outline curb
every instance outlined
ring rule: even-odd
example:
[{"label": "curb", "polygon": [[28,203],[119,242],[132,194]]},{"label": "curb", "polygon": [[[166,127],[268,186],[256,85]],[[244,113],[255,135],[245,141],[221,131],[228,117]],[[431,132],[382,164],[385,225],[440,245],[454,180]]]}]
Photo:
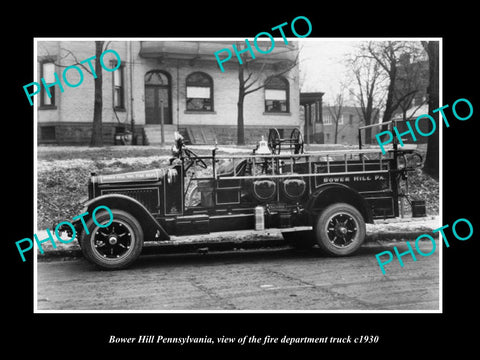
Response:
[{"label": "curb", "polygon": [[[281,236],[260,236],[256,235],[254,239],[236,240],[213,240],[208,238],[201,240],[188,240],[171,242],[155,241],[150,241],[145,243],[141,255],[181,254],[182,253],[206,253],[212,251],[230,251],[254,249],[290,247]],[[365,243],[373,243],[380,244],[383,242],[391,242],[414,241],[419,236],[429,232],[427,231],[397,232],[378,232],[367,234]],[[76,241],[67,248],[50,248],[44,249],[43,255],[37,250],[37,261],[59,260],[58,259],[66,260],[70,259],[83,258],[82,250]],[[438,233],[431,234],[434,238],[438,239]]]}]

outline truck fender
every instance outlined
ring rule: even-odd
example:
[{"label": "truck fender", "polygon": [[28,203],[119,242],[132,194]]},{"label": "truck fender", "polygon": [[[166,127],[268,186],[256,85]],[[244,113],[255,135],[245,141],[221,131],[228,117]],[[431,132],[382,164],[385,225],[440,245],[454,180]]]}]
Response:
[{"label": "truck fender", "polygon": [[347,203],[358,209],[364,218],[366,223],[373,223],[373,216],[372,211],[367,201],[354,189],[344,184],[336,183],[328,184],[321,185],[312,193],[305,206],[307,212],[313,215],[318,215],[322,209],[331,204],[341,202]]},{"label": "truck fender", "polygon": [[[97,206],[102,205],[109,207],[111,209],[118,209],[126,211],[136,218],[140,223],[144,231],[145,241],[153,240],[158,229],[160,233],[160,240],[170,240],[170,236],[156,219],[151,214],[138,200],[122,194],[107,194],[91,199],[84,204],[84,212],[88,212],[90,216]],[[83,230],[83,226],[78,219],[74,225],[77,230]]]}]

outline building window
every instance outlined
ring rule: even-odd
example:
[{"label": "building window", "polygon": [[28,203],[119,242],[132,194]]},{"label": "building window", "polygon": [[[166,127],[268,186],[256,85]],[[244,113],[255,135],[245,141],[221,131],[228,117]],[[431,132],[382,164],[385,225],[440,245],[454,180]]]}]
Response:
[{"label": "building window", "polygon": [[[114,108],[118,110],[118,109],[123,110],[125,109],[124,94],[124,67],[120,66],[118,69],[113,72],[113,102]],[[118,64],[114,63],[112,67],[114,67]]]},{"label": "building window", "polygon": [[265,112],[289,112],[289,83],[285,78],[278,76],[267,78],[265,85]]},{"label": "building window", "polygon": [[169,86],[170,83],[169,78],[166,73],[160,70],[154,70],[147,72],[145,76],[145,85],[160,86]]},{"label": "building window", "polygon": [[213,111],[213,82],[212,78],[208,75],[204,73],[200,72],[196,72],[189,75],[186,79],[186,110],[193,111]]},{"label": "building window", "polygon": [[[56,82],[55,73],[55,64],[52,62],[42,62],[41,65],[41,72],[40,76],[44,79],[46,84],[48,85]],[[51,97],[48,96],[48,92],[42,87],[40,99],[40,106],[44,108],[54,108],[56,99],[55,94],[55,86],[48,87]]]},{"label": "building window", "polygon": [[349,125],[353,125],[353,121],[354,115],[350,114],[349,117]]},{"label": "building window", "polygon": [[344,123],[344,116],[342,113],[338,119],[338,123],[339,125],[343,125]]},{"label": "building window", "polygon": [[332,123],[332,118],[330,114],[329,113],[325,113],[323,117],[323,121],[324,125],[331,125]]}]

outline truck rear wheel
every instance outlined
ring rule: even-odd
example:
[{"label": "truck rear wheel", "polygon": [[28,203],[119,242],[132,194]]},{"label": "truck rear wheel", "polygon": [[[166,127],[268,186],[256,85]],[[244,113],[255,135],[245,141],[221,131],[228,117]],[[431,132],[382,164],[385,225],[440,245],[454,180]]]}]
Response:
[{"label": "truck rear wheel", "polygon": [[84,231],[80,239],[82,252],[87,259],[101,268],[111,270],[125,268],[135,261],[141,253],[143,246],[143,232],[140,223],[130,214],[124,211],[112,208],[113,220],[107,211],[99,212],[95,216],[97,224],[90,218],[86,223],[88,230],[88,234]]},{"label": "truck rear wheel", "polygon": [[362,244],[365,238],[366,233],[365,222],[360,212],[354,207],[345,203],[337,203],[331,205],[324,209],[318,217],[315,226],[315,230],[316,240],[321,250],[329,255],[338,256],[345,256],[354,253]]}]

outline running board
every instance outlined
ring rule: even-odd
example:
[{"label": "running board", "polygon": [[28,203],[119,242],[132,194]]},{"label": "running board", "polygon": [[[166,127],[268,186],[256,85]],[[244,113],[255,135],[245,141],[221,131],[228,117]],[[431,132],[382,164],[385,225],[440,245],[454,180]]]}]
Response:
[{"label": "running board", "polygon": [[208,234],[188,235],[183,235],[177,236],[171,235],[171,240],[164,243],[187,243],[199,241],[206,241],[210,240],[214,242],[228,241],[232,241],[233,238],[244,238],[250,236],[254,237],[263,236],[267,237],[274,236],[279,236],[285,232],[308,231],[314,230],[312,226],[297,226],[299,227],[283,228],[270,228],[262,230],[239,230],[234,232],[234,236],[232,237],[232,231],[217,232],[213,232]]}]

